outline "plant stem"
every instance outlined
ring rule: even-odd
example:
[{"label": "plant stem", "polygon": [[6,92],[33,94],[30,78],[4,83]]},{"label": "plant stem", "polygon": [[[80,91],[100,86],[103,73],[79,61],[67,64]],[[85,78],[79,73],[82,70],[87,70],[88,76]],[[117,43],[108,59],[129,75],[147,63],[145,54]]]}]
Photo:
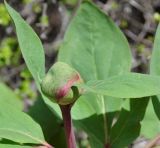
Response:
[{"label": "plant stem", "polygon": [[71,113],[71,109],[72,105],[60,105],[61,110],[63,118],[64,123],[64,127],[66,138],[67,143],[68,147],[69,148],[76,148],[76,142],[73,128],[72,124]]}]

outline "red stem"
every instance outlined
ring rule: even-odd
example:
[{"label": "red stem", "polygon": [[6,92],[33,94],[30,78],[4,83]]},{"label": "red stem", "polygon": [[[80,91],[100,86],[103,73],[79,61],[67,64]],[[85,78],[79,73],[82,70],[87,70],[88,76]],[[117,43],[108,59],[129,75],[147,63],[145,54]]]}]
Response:
[{"label": "red stem", "polygon": [[110,144],[108,143],[104,145],[106,146],[103,148],[111,148]]},{"label": "red stem", "polygon": [[67,142],[68,148],[76,148],[76,142],[73,128],[72,124],[71,113],[71,105],[63,105],[65,106],[60,105],[61,110],[63,118],[64,124],[64,128]]}]

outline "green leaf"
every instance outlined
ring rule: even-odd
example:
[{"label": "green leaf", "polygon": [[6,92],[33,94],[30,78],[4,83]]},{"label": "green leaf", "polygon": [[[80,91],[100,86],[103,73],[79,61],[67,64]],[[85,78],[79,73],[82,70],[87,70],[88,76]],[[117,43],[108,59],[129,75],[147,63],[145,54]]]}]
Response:
[{"label": "green leaf", "polygon": [[109,18],[94,5],[88,2],[85,2],[81,4],[76,16],[73,19],[65,35],[64,42],[61,48],[60,47],[59,55],[58,59],[69,64],[75,68],[80,73],[82,77],[85,81],[101,79],[105,79],[110,76],[115,75],[121,74],[130,70],[131,64],[131,56],[127,41],[126,40],[123,35],[120,31]]},{"label": "green leaf", "polygon": [[5,103],[1,103],[0,106],[0,136],[1,138],[5,138],[11,140],[15,142],[21,143],[25,143],[40,144],[45,145],[46,143],[44,139],[43,134],[39,125],[29,117],[29,116],[22,112],[13,107],[10,106]]},{"label": "green leaf", "polygon": [[[69,26],[65,35],[64,41],[59,51],[58,60],[66,63],[70,65],[78,71],[82,77],[85,83],[86,81],[93,80],[106,79],[113,75],[117,75],[125,73],[129,71],[131,66],[131,55],[129,47],[126,39],[117,26],[114,25],[113,21],[93,4],[89,2],[85,1],[81,5],[76,14],[76,15],[71,22]],[[122,101],[120,99],[116,101],[112,98],[108,97],[104,97],[99,95],[91,95],[93,96],[87,95],[89,96],[83,96],[78,100],[80,104],[87,104],[84,106],[92,106],[95,111],[95,114],[103,114],[102,119],[103,117],[104,124],[103,122],[104,127],[102,133],[104,133],[104,129],[106,126],[105,118],[106,109],[107,107],[107,111],[120,109]],[[79,113],[72,112],[74,117],[86,118],[85,113],[83,116],[80,111]],[[93,115],[92,108],[91,111],[87,113],[88,117]],[[95,121],[95,125],[100,121],[98,117]],[[82,105],[76,105],[80,108],[84,108]],[[73,110],[76,108],[74,105]],[[100,136],[99,134],[95,136]]]},{"label": "green leaf", "polygon": [[11,17],[15,25],[17,36],[21,51],[27,66],[36,82],[37,86],[39,90],[42,95],[45,102],[49,107],[50,109],[60,115],[60,111],[57,105],[52,103],[52,102],[43,95],[40,88],[40,83],[43,78],[45,75],[45,61],[44,52],[41,41],[33,30],[23,19],[15,10],[8,5],[6,1],[5,0],[5,5],[7,9],[7,10]]},{"label": "green leaf", "polygon": [[120,98],[138,98],[160,94],[160,77],[142,74],[134,73],[128,73],[130,74],[119,75],[121,76],[116,76],[112,77],[107,80],[99,80],[89,81],[86,86],[85,84],[82,85],[85,90],[86,88],[86,92],[92,92],[97,94]]},{"label": "green leaf", "polygon": [[39,89],[40,89],[39,84],[39,83],[44,76],[45,74],[45,60],[43,47],[41,42],[39,38],[33,30],[23,19],[15,10],[8,5],[6,1],[5,0],[5,5],[7,10],[13,21],[15,25],[16,31],[17,36],[21,51],[26,63],[28,68],[33,76],[36,82]]},{"label": "green leaf", "polygon": [[141,123],[142,126],[141,131],[141,135],[147,138],[151,138],[156,137],[159,133],[160,135],[160,122],[155,113],[153,107],[151,100],[151,98],[147,108],[143,121]]},{"label": "green leaf", "polygon": [[0,82],[0,93],[1,91],[0,96],[0,104],[4,102],[9,105],[11,106],[15,106],[17,109],[22,110],[22,103],[12,90],[11,90],[4,84]]},{"label": "green leaf", "polygon": [[122,109],[122,110],[117,121],[114,125],[111,130],[111,147],[114,148],[123,148],[127,146],[133,142],[139,135],[140,131],[140,126],[141,128],[140,122],[143,119],[148,102],[149,98],[143,98],[139,99],[139,98],[137,99],[131,99],[130,102],[130,111],[129,111]]}]

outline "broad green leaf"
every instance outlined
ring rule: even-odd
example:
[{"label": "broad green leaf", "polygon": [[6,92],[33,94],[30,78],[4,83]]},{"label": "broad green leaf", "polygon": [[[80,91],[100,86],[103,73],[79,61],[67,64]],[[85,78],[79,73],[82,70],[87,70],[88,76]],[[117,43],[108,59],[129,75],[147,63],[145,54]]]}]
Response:
[{"label": "broad green leaf", "polygon": [[143,98],[139,99],[139,98],[137,99],[131,99],[130,104],[130,111],[127,111],[123,109],[122,110],[118,118],[117,122],[116,122],[111,130],[110,135],[111,133],[110,143],[111,147],[114,148],[123,148],[127,146],[133,142],[139,135],[141,126],[140,123],[142,120],[144,116],[145,112],[148,102],[149,98]]},{"label": "broad green leaf", "polygon": [[[92,80],[106,79],[113,75],[117,75],[125,73],[130,70],[131,62],[131,55],[129,47],[127,42],[125,38],[119,29],[114,24],[111,19],[100,10],[93,4],[85,1],[81,5],[76,14],[76,15],[71,22],[65,35],[64,41],[59,51],[58,60],[67,63],[77,70],[81,75],[85,82]],[[108,97],[104,99],[104,97],[99,95],[93,95],[90,99],[90,95],[86,96],[82,96],[78,101],[79,105],[73,107],[73,111],[77,107],[81,109],[85,108],[79,104],[87,104],[84,106],[92,106],[95,111],[95,114],[103,114],[102,119],[106,120],[105,114],[107,107],[107,111],[116,109],[120,109],[121,103],[120,99],[116,101],[112,98]],[[83,118],[83,115],[79,112],[72,112],[74,117],[76,113],[76,118],[82,118],[80,119],[86,118],[85,113]],[[89,113],[88,111],[88,117],[94,115],[91,108]],[[103,121],[98,118],[93,122],[98,125],[98,121]],[[104,130],[100,132],[104,134]],[[106,127],[104,121],[104,128]],[[98,137],[99,135],[95,135]]]},{"label": "broad green leaf", "polygon": [[45,140],[44,139],[43,134],[39,125],[34,121],[27,115],[24,113],[16,109],[15,106],[12,107],[4,102],[1,102],[0,107],[0,136],[1,138],[5,138],[11,140],[15,142],[22,143],[43,144],[41,145],[46,144]]},{"label": "broad green leaf", "polygon": [[43,131],[44,135],[45,138],[47,142],[55,146],[55,147],[66,148],[66,144],[65,140],[64,131],[62,125],[63,123],[61,119],[51,112],[47,106],[43,101],[42,99],[38,99],[35,103],[34,106],[31,107],[29,111],[29,115],[40,125]]},{"label": "broad green leaf", "polygon": [[0,93],[1,91],[0,96],[0,105],[3,101],[4,102],[9,105],[12,106],[14,106],[20,110],[22,110],[22,103],[12,90],[5,85],[6,84],[0,83]]},{"label": "broad green leaf", "polygon": [[94,5],[88,2],[81,3],[81,5],[76,15],[73,19],[65,35],[64,42],[61,47],[59,53],[59,58],[58,56],[59,61],[62,61],[67,63],[74,67],[80,73],[82,77],[85,81],[101,79],[105,79],[110,76],[115,75],[121,74],[130,70],[131,62],[131,56],[129,47],[127,42],[123,35],[120,31],[109,18]]},{"label": "broad green leaf", "polygon": [[142,126],[141,131],[141,135],[146,137],[147,138],[151,138],[156,137],[159,133],[160,135],[160,122],[155,113],[153,107],[153,103],[152,105],[151,99],[150,101],[147,108],[143,121],[141,123]]},{"label": "broad green leaf", "polygon": [[40,40],[36,34],[33,30],[23,19],[15,10],[8,5],[6,1],[5,0],[5,5],[7,10],[13,21],[15,25],[16,31],[17,36],[21,51],[26,63],[28,68],[33,76],[39,88],[39,83],[42,78],[44,77],[45,73],[45,63],[44,52],[42,44]]},{"label": "broad green leaf", "polygon": [[21,51],[27,66],[36,82],[38,88],[43,97],[45,102],[49,107],[52,111],[56,111],[58,115],[59,113],[60,115],[60,111],[57,105],[52,103],[52,102],[43,95],[40,88],[40,83],[42,79],[45,75],[45,61],[44,52],[41,41],[33,30],[23,19],[15,10],[8,5],[6,1],[5,2],[5,3],[7,10],[11,17],[15,25],[17,36]]},{"label": "broad green leaf", "polygon": [[86,86],[83,84],[82,86],[86,92],[92,92],[97,94],[120,98],[138,98],[160,94],[160,77],[156,76],[147,75],[143,74],[133,73],[129,73],[127,74],[126,74],[118,76],[114,76],[105,80],[97,80],[89,81]]}]

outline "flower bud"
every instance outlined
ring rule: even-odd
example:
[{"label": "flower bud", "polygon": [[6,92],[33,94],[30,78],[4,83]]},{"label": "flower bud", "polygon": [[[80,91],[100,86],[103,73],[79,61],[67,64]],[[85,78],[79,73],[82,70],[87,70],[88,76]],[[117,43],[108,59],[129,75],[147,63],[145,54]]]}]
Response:
[{"label": "flower bud", "polygon": [[79,89],[75,86],[72,85],[76,84],[81,83],[83,82],[79,74],[75,69],[71,68],[68,64],[61,62],[57,62],[52,66],[42,81],[41,86],[42,92],[50,99],[55,102],[56,102],[61,105],[65,105],[73,103],[80,95]]}]

